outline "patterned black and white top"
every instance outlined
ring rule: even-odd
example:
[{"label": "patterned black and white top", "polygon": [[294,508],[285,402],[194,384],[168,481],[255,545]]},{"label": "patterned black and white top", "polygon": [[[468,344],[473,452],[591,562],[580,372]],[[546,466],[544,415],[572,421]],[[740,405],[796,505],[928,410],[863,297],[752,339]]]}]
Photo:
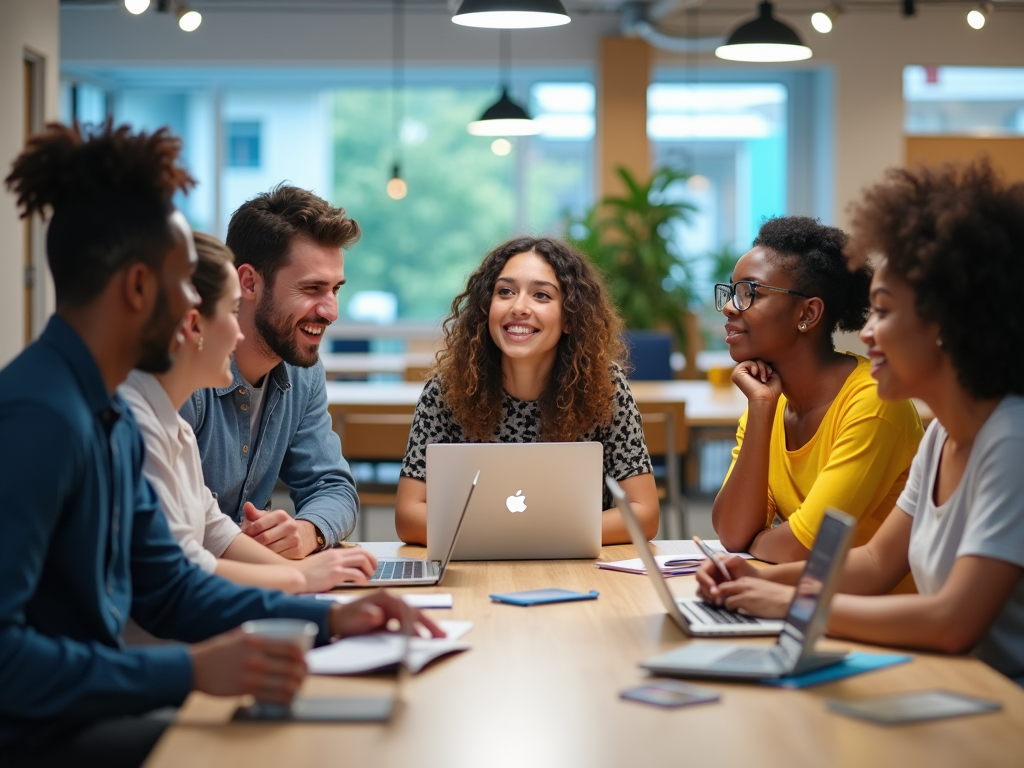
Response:
[{"label": "patterned black and white top", "polygon": [[[609,426],[595,426],[578,438],[578,442],[600,442],[604,445],[603,473],[620,480],[652,471],[651,461],[644,438],[641,418],[623,371],[616,366],[611,372],[616,386],[614,411]],[[409,441],[401,472],[401,476],[426,481],[426,445],[433,443],[471,443],[442,400],[438,378],[434,377],[427,382],[417,404],[411,428]],[[503,405],[503,416],[490,442],[519,443],[538,442],[539,407],[537,402],[519,400],[506,393]],[[604,510],[614,506],[610,494],[602,481]]]}]

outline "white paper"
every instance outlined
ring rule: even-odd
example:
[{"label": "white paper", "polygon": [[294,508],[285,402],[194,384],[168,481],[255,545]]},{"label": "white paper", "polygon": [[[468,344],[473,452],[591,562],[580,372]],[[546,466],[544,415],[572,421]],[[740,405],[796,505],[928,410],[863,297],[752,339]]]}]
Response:
[{"label": "white paper", "polygon": [[[393,666],[401,662],[406,649],[406,638],[400,634],[383,632],[345,638],[334,643],[307,652],[306,659],[310,673],[325,675],[359,674]],[[449,653],[467,650],[472,646],[459,640],[474,626],[471,621],[443,621],[437,623],[447,633],[445,638],[410,637],[406,665],[413,674],[417,673],[433,660]]]},{"label": "white paper", "polygon": [[[453,605],[453,595],[449,593],[440,593],[426,594],[418,593],[416,594],[404,594],[400,596],[408,606],[424,609],[451,609]],[[356,592],[332,592],[315,594],[316,599],[329,600],[343,604],[350,603],[362,597],[364,593]]]},{"label": "white paper", "polygon": [[[672,546],[681,550],[675,554],[655,555],[655,560],[665,575],[679,575],[695,571],[700,561],[707,559],[695,542],[683,540],[672,542]],[[595,563],[600,568],[642,574],[646,574],[646,569],[640,557],[626,560]],[[744,559],[755,559],[748,553],[728,553],[721,544],[719,540],[703,540],[713,551],[725,554],[735,554]]]}]

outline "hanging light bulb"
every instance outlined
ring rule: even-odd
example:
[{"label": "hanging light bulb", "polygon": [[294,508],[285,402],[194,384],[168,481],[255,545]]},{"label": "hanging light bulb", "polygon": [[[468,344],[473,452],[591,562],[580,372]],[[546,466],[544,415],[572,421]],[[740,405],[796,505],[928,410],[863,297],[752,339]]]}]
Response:
[{"label": "hanging light bulb", "polygon": [[725,44],[715,49],[715,55],[723,59],[748,62],[776,62],[805,60],[812,56],[812,50],[804,45],[798,34],[788,25],[774,18],[772,12],[772,4],[765,0],[759,4],[759,17],[738,27],[728,37]]},{"label": "hanging light bulb", "polygon": [[511,142],[504,138],[496,138],[491,145],[491,151],[498,156],[505,156],[509,155],[512,149],[512,145]]},{"label": "hanging light bulb", "polygon": [[393,173],[392,177],[388,182],[386,186],[386,192],[389,197],[394,200],[400,200],[405,198],[408,192],[408,185],[401,176],[399,165],[396,163],[393,167]]},{"label": "hanging light bulb", "polygon": [[811,22],[814,29],[820,33],[825,34],[829,33],[833,28],[833,24],[836,18],[843,13],[843,8],[837,4],[833,4],[824,11],[815,12],[811,17]]},{"label": "hanging light bulb", "polygon": [[150,4],[150,0],[124,0],[124,3],[126,10],[135,15],[141,14],[149,8]]},{"label": "hanging light bulb", "polygon": [[202,22],[202,17],[200,13],[182,6],[178,11],[178,23],[180,28],[186,32],[192,32],[199,28]]},{"label": "hanging light bulb", "polygon": [[463,0],[452,20],[456,24],[475,27],[508,29],[517,28],[535,28],[556,26],[568,24],[571,20],[561,0]]},{"label": "hanging light bulb", "polygon": [[967,15],[967,22],[973,29],[978,30],[982,29],[986,23],[988,14],[993,10],[993,6],[991,2],[984,2],[977,8],[970,10]]}]

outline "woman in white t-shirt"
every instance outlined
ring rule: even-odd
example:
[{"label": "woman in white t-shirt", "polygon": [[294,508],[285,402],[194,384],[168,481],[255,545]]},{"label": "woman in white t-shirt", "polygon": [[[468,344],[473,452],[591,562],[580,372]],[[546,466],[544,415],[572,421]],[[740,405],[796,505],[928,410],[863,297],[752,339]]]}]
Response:
[{"label": "woman in white t-shirt", "polygon": [[[935,415],[913,461],[910,476],[894,510],[867,544],[851,550],[827,626],[830,634],[865,642],[953,653],[970,653],[1024,684],[1024,360],[1024,314],[1016,292],[1024,281],[1024,183],[1005,187],[987,164],[970,167],[890,171],[885,182],[869,190],[854,214],[853,256],[881,256],[871,287],[872,314],[860,337],[867,345],[881,399],[921,398]],[[780,617],[786,612],[801,565],[757,569],[735,556],[725,562],[735,579],[724,583],[710,562],[697,575],[704,598],[759,616]],[[916,595],[885,594],[910,571],[920,592]]]},{"label": "woman in white t-shirt", "polygon": [[366,584],[377,563],[372,554],[358,547],[327,550],[296,561],[284,558],[248,536],[219,507],[211,491],[205,486],[199,449],[190,426],[177,414],[180,407],[196,389],[231,384],[230,356],[241,337],[237,317],[240,289],[231,251],[219,241],[207,235],[195,233],[198,261],[193,280],[202,302],[185,315],[171,370],[155,375],[135,370],[118,390],[131,406],[145,441],[146,455],[143,473],[156,490],[172,531],[190,561],[207,571],[217,574],[239,584],[280,589],[291,593],[323,591],[344,583]]}]

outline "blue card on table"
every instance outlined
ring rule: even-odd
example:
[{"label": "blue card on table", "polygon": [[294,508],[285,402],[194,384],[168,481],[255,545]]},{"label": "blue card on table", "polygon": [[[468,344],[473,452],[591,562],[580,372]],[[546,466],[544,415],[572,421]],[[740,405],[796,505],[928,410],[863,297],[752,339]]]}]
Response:
[{"label": "blue card on table", "polygon": [[511,593],[493,594],[488,595],[493,601],[523,606],[560,602],[598,599],[599,594],[595,589],[585,593],[553,588],[549,589],[531,590]]}]

